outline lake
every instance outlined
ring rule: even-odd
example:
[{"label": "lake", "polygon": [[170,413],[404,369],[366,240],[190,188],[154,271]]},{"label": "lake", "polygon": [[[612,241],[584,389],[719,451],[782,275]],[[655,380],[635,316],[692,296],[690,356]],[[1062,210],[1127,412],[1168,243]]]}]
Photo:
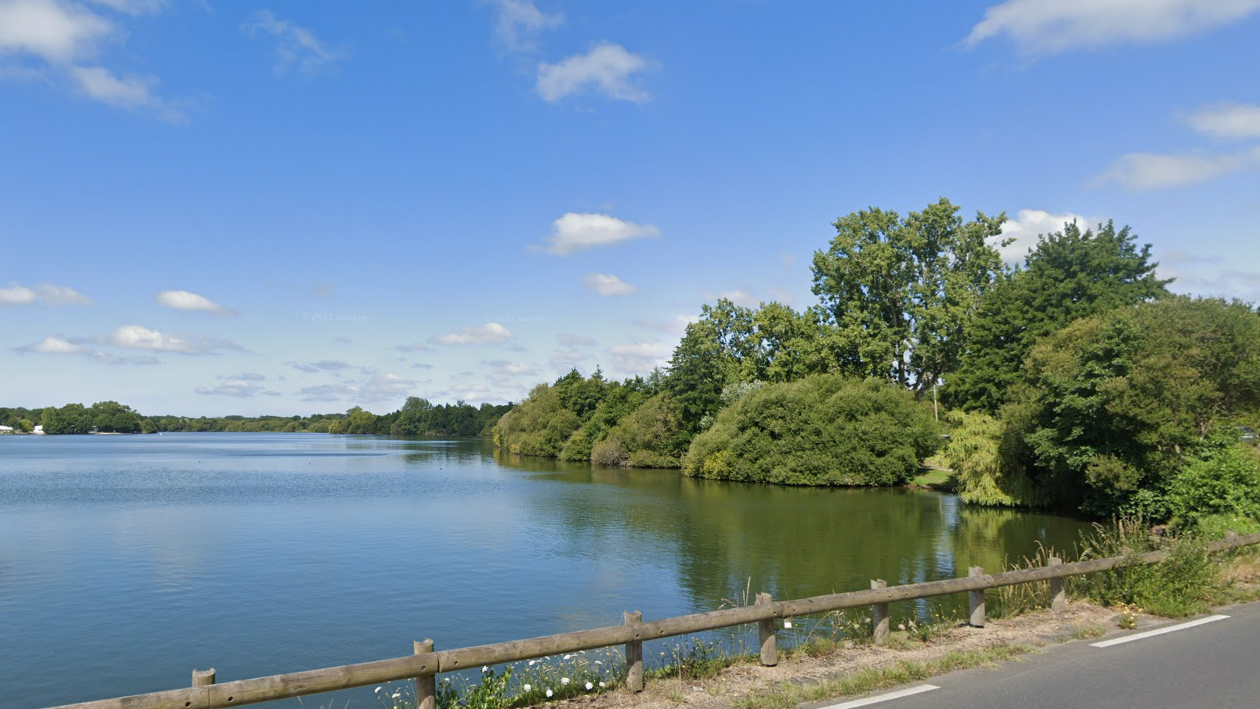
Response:
[{"label": "lake", "polygon": [[[867,588],[872,577],[898,584],[964,575],[971,564],[994,570],[1045,545],[1070,550],[1085,523],[1050,515],[963,507],[955,496],[915,490],[790,488],[693,480],[672,471],[614,469],[502,455],[485,440],[396,439],[312,434],[209,434],[134,436],[0,436],[0,694],[9,708],[24,709],[188,686],[191,669],[217,668],[219,682],[411,654],[412,639],[433,638],[439,650],[620,623],[623,610],[641,610],[646,620],[712,609],[763,590],[780,599]],[[337,694],[337,705],[379,706],[365,690]],[[332,695],[305,699],[306,707],[327,706]],[[946,610],[965,608],[965,598],[942,601]],[[921,605],[893,613],[924,613]]]}]

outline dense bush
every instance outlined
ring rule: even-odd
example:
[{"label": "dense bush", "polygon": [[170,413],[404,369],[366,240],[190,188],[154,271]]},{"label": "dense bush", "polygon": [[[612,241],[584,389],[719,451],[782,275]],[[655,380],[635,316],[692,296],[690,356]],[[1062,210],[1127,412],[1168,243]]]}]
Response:
[{"label": "dense bush", "polygon": [[919,462],[938,446],[938,430],[931,413],[906,390],[878,380],[861,381],[833,374],[812,376],[792,383],[769,385],[751,392],[718,414],[709,430],[695,438],[683,461],[684,473],[697,477],[799,485],[896,485],[904,482],[918,470]]},{"label": "dense bush", "polygon": [[[1211,533],[1211,527],[1227,525],[1232,518],[1237,526],[1250,527],[1260,518],[1260,459],[1252,449],[1233,444],[1216,446],[1187,464],[1170,480],[1164,499],[1168,514],[1179,528],[1196,531],[1202,523],[1212,518],[1202,531]],[[1246,520],[1252,520],[1252,525],[1247,525]]]},{"label": "dense bush", "polygon": [[1202,541],[1187,537],[1160,539],[1151,536],[1147,520],[1140,518],[1121,518],[1112,526],[1096,525],[1094,534],[1085,540],[1082,560],[1131,555],[1161,549],[1169,553],[1165,559],[1155,564],[1123,565],[1110,570],[1082,577],[1074,582],[1088,598],[1104,605],[1130,605],[1153,614],[1170,617],[1183,617],[1207,611],[1214,591],[1220,584],[1220,568],[1210,555]]}]

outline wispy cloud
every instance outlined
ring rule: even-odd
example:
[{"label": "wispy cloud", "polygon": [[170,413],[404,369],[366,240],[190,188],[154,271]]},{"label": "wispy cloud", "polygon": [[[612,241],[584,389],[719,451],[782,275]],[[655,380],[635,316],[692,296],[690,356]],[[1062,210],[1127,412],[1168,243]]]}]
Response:
[{"label": "wispy cloud", "polygon": [[279,397],[280,393],[270,390],[258,382],[265,378],[260,375],[247,375],[232,377],[226,377],[219,383],[211,387],[197,387],[194,392],[200,395],[223,396],[237,398],[248,398],[259,394]]},{"label": "wispy cloud", "polygon": [[0,307],[30,305],[38,305],[54,307],[64,305],[89,305],[93,303],[91,299],[69,287],[55,285],[46,283],[36,285],[33,289],[12,282],[7,288],[0,288]]},{"label": "wispy cloud", "polygon": [[[78,3],[67,0],[0,0],[0,55],[10,54],[28,62],[17,75],[45,75],[65,83],[76,93],[102,103],[172,121],[187,118],[181,109],[187,102],[172,102],[160,98],[152,92],[160,82],[155,76],[135,75],[120,76],[99,60],[103,45],[124,43],[126,34],[116,23]],[[124,0],[107,0],[95,4],[130,15],[159,10],[163,2],[128,2]]]},{"label": "wispy cloud", "polygon": [[105,352],[90,346],[83,341],[69,340],[59,336],[49,336],[39,342],[15,348],[18,352],[51,355],[61,355],[82,356],[107,364],[128,364],[149,365],[158,363],[157,358],[150,355],[141,355],[124,357]]},{"label": "wispy cloud", "polygon": [[349,56],[344,48],[330,46],[317,38],[310,30],[286,20],[279,19],[270,10],[261,10],[250,15],[240,28],[251,37],[263,34],[276,38],[276,62],[274,67],[276,74],[283,74],[295,67],[301,71],[310,74],[329,67]]},{"label": "wispy cloud", "polygon": [[1142,153],[1129,153],[1118,158],[1107,171],[1092,181],[1095,185],[1114,182],[1129,190],[1141,191],[1183,186],[1206,181],[1239,172],[1260,169],[1260,146],[1232,153],[1215,153],[1199,152],[1172,154]]},{"label": "wispy cloud", "polygon": [[493,4],[496,16],[495,27],[495,35],[500,44],[508,51],[512,52],[528,50],[535,47],[537,35],[543,30],[556,27],[564,23],[564,15],[559,12],[549,14],[542,11],[531,0],[495,0]]},{"label": "wispy cloud", "polygon": [[657,367],[666,367],[673,350],[673,345],[662,342],[641,343],[614,345],[609,348],[613,367],[618,371],[625,374],[645,374]]},{"label": "wispy cloud", "polygon": [[635,324],[641,327],[657,330],[671,334],[680,335],[684,333],[687,325],[699,320],[698,316],[692,315],[685,315],[679,314],[668,320],[643,319],[635,320]]},{"label": "wispy cloud", "polygon": [[324,360],[314,362],[302,363],[293,361],[285,363],[298,371],[307,373],[330,372],[336,372],[353,368],[354,366],[344,361]]},{"label": "wispy cloud", "polygon": [[218,315],[228,316],[237,314],[233,311],[203,296],[183,290],[169,290],[160,292],[156,297],[156,302],[160,305],[177,310],[209,312]]},{"label": "wispy cloud", "polygon": [[555,64],[541,63],[538,67],[536,90],[543,99],[549,102],[558,101],[570,95],[592,90],[609,98],[637,103],[648,101],[650,97],[646,91],[631,82],[632,76],[652,66],[646,58],[629,52],[619,45],[605,42],[593,47],[589,53],[570,56]]},{"label": "wispy cloud", "polygon": [[506,327],[498,323],[491,322],[484,325],[475,327],[471,326],[464,326],[460,332],[442,335],[431,340],[434,344],[446,346],[496,344],[505,342],[513,337],[513,333]]},{"label": "wispy cloud", "polygon": [[1079,49],[1093,49],[1119,44],[1135,44],[1172,40],[1241,20],[1260,10],[1260,0],[1008,0],[988,8],[983,19],[973,27],[964,44],[970,47],[990,38],[1006,35],[1025,55],[1050,54]]},{"label": "wispy cloud", "polygon": [[1171,248],[1160,255],[1158,273],[1161,278],[1175,278],[1170,288],[1177,292],[1210,297],[1236,298],[1255,303],[1260,302],[1260,273],[1237,268],[1234,260],[1215,256],[1201,256]]},{"label": "wispy cloud", "polygon": [[569,346],[590,346],[598,343],[594,338],[564,333],[562,333],[556,336],[558,340],[562,345]]},{"label": "wispy cloud", "polygon": [[726,299],[738,306],[751,307],[759,305],[759,300],[751,290],[745,289],[732,289],[730,290],[717,291],[707,290],[702,292],[702,297],[707,301],[715,301],[721,299]]},{"label": "wispy cloud", "polygon": [[589,273],[582,278],[584,287],[606,297],[634,295],[638,289],[634,286],[624,282],[618,277],[612,274],[596,273]]},{"label": "wispy cloud", "polygon": [[1183,120],[1195,131],[1219,139],[1235,139],[1260,138],[1260,106],[1231,103],[1219,103],[1199,108],[1183,116]]},{"label": "wispy cloud", "polygon": [[390,373],[374,373],[367,380],[313,386],[300,389],[298,395],[304,401],[319,402],[346,401],[364,403],[402,400],[415,386],[415,382]]},{"label": "wispy cloud", "polygon": [[496,373],[513,376],[532,375],[536,374],[538,370],[536,366],[532,364],[502,360],[494,360],[490,361],[483,361],[483,364],[492,368]]},{"label": "wispy cloud", "polygon": [[652,225],[642,225],[617,218],[607,214],[593,213],[578,213],[568,212],[553,222],[553,232],[542,249],[550,253],[563,256],[579,251],[599,246],[611,245],[638,238],[655,238],[660,236],[660,230]]},{"label": "wispy cloud", "polygon": [[243,350],[241,346],[229,340],[209,337],[202,335],[191,336],[165,333],[136,325],[127,325],[118,328],[110,334],[107,340],[109,344],[120,348],[145,350],[154,352],[171,353],[193,356],[219,353],[225,350]]}]

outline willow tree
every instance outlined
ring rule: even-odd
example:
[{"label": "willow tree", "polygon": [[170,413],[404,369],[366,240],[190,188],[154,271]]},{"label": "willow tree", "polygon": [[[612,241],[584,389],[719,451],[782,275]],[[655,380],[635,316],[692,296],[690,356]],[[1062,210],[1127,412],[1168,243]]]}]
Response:
[{"label": "willow tree", "polygon": [[964,340],[968,322],[980,306],[981,298],[1002,272],[1002,261],[991,241],[999,237],[1005,216],[989,217],[979,211],[973,221],[963,221],[957,208],[945,198],[903,218],[898,213],[874,208],[852,213],[835,221],[836,234],[827,251],[816,251],[813,262],[814,286],[825,321],[834,327],[828,345],[839,368],[857,374],[884,378],[923,394],[955,367],[966,348]]}]

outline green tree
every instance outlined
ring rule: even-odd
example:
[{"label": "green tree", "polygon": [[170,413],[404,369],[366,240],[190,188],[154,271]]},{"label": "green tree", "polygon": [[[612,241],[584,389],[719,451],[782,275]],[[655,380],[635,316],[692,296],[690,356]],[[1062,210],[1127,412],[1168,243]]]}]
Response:
[{"label": "green tree", "polygon": [[1067,224],[1062,231],[1039,237],[1037,246],[1025,258],[1023,268],[1003,278],[985,294],[979,311],[968,326],[966,351],[956,372],[948,376],[943,396],[949,405],[994,414],[1006,400],[1008,392],[1022,380],[1021,368],[1028,351],[1041,338],[1081,318],[1165,296],[1168,281],[1155,277],[1156,264],[1150,260],[1150,245],[1136,247],[1136,238],[1127,227],[1117,231],[1111,221],[1095,230],[1081,231],[1075,223]]},{"label": "green tree", "polygon": [[[1080,320],[1043,340],[1030,351],[1025,371],[1028,382],[1017,389],[1002,415],[1013,439],[1012,464],[1025,466],[1031,478],[1051,500],[1097,515],[1146,505],[1197,448],[1206,442],[1213,428],[1238,416],[1253,416],[1260,408],[1260,317],[1245,303],[1171,297]],[[1157,516],[1159,510],[1137,509]]]},{"label": "green tree", "polygon": [[979,306],[981,297],[1003,270],[999,253],[988,241],[999,236],[1005,216],[989,217],[980,212],[968,223],[958,216],[959,209],[944,198],[920,211],[909,213],[904,219],[895,212],[872,208],[839,218],[834,224],[837,233],[827,250],[814,253],[814,293],[821,299],[821,311],[834,329],[824,341],[839,371],[888,379],[921,395],[954,369],[965,347],[966,326]]}]

